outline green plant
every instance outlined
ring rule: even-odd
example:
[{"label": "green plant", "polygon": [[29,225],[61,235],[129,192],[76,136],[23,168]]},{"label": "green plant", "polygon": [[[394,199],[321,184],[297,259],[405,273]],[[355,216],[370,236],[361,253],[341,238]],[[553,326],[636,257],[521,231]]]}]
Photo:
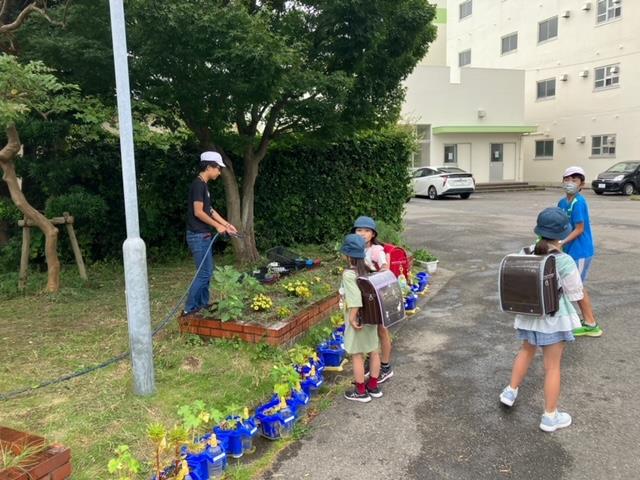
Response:
[{"label": "green plant", "polygon": [[330,320],[331,324],[334,328],[338,328],[344,324],[344,317],[342,313],[340,312],[336,312],[330,316]]},{"label": "green plant", "polygon": [[118,480],[133,480],[141,470],[141,464],[131,453],[128,445],[120,445],[115,450],[116,457],[108,461],[108,472],[113,475]]},{"label": "green plant", "polygon": [[285,306],[282,306],[278,308],[277,312],[277,316],[282,319],[289,317],[292,313],[292,311],[289,307]]},{"label": "green plant", "polygon": [[294,365],[308,365],[310,360],[315,354],[315,350],[309,346],[303,345],[296,345],[296,346],[288,350],[288,354],[289,358]]},{"label": "green plant", "polygon": [[182,445],[187,444],[191,440],[190,433],[183,425],[175,425],[167,434],[167,443],[169,448],[173,449],[174,457],[174,464],[177,466],[181,465],[182,461],[181,450]]},{"label": "green plant", "polygon": [[154,446],[154,467],[157,479],[161,478],[160,476],[162,469],[161,457],[162,453],[167,447],[167,432],[165,426],[159,423],[152,423],[147,428],[147,436]]},{"label": "green plant", "polygon": [[412,252],[412,256],[414,260],[426,262],[436,261],[437,257],[427,250],[425,249],[417,249]]},{"label": "green plant", "polygon": [[189,433],[190,439],[192,444],[196,443],[196,438],[199,429],[202,425],[206,425],[209,421],[211,417],[211,413],[207,409],[205,403],[201,400],[196,400],[189,405],[183,405],[179,407],[177,413],[181,418],[183,426]]},{"label": "green plant", "polygon": [[274,366],[271,372],[271,378],[274,382],[274,392],[278,395],[281,400],[282,405],[284,401],[284,406],[286,406],[285,398],[288,397],[292,390],[300,390],[300,383],[301,379],[300,375],[291,364],[282,364],[280,365],[274,365]]},{"label": "green plant", "polygon": [[384,243],[389,243],[398,246],[406,247],[407,246],[401,235],[402,230],[395,224],[389,223],[382,220],[377,220],[376,223],[378,235],[378,240]]},{"label": "green plant", "polygon": [[[20,446],[13,445],[6,442],[0,441],[0,473],[13,468],[24,471],[31,465],[31,460],[45,449],[44,445],[32,444],[27,444]],[[17,454],[15,450],[19,451]]]}]

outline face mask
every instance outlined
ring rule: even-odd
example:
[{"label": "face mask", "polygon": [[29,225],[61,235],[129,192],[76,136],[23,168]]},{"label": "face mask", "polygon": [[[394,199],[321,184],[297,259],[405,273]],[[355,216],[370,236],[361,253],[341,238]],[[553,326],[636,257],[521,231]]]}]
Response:
[{"label": "face mask", "polygon": [[566,182],[568,183],[563,183],[563,188],[567,194],[572,195],[576,195],[574,194],[578,193],[579,187],[575,184],[571,182]]}]

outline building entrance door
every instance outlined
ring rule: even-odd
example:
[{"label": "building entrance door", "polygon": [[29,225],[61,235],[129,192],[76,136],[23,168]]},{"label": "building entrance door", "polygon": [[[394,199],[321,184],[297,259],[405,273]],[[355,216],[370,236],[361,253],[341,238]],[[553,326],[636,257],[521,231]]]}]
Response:
[{"label": "building entrance door", "polygon": [[504,178],[503,174],[504,164],[504,144],[496,144],[492,143],[490,147],[490,181],[502,181]]}]

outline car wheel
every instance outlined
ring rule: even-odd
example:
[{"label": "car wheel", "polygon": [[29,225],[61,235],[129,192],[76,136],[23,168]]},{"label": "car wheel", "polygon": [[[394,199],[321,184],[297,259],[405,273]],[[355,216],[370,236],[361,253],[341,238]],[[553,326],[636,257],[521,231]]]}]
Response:
[{"label": "car wheel", "polygon": [[471,195],[471,193],[462,193],[461,195],[460,193],[460,198],[463,199],[468,199]]},{"label": "car wheel", "polygon": [[438,198],[436,187],[432,186],[428,188],[428,198],[431,200],[437,200]]},{"label": "car wheel", "polygon": [[622,188],[622,192],[623,194],[628,196],[633,194],[634,192],[634,187],[633,183],[629,182],[629,183],[624,184]]}]

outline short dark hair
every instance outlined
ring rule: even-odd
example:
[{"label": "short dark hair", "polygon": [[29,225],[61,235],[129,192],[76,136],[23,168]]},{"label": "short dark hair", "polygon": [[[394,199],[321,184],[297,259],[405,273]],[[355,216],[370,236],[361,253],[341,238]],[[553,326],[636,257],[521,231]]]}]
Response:
[{"label": "short dark hair", "polygon": [[581,174],[577,173],[575,173],[573,174],[563,178],[578,178],[583,184],[585,181],[585,176]]},{"label": "short dark hair", "polygon": [[199,165],[199,172],[204,172],[209,167],[211,167],[221,169],[219,165],[214,162],[206,161],[201,161]]}]

